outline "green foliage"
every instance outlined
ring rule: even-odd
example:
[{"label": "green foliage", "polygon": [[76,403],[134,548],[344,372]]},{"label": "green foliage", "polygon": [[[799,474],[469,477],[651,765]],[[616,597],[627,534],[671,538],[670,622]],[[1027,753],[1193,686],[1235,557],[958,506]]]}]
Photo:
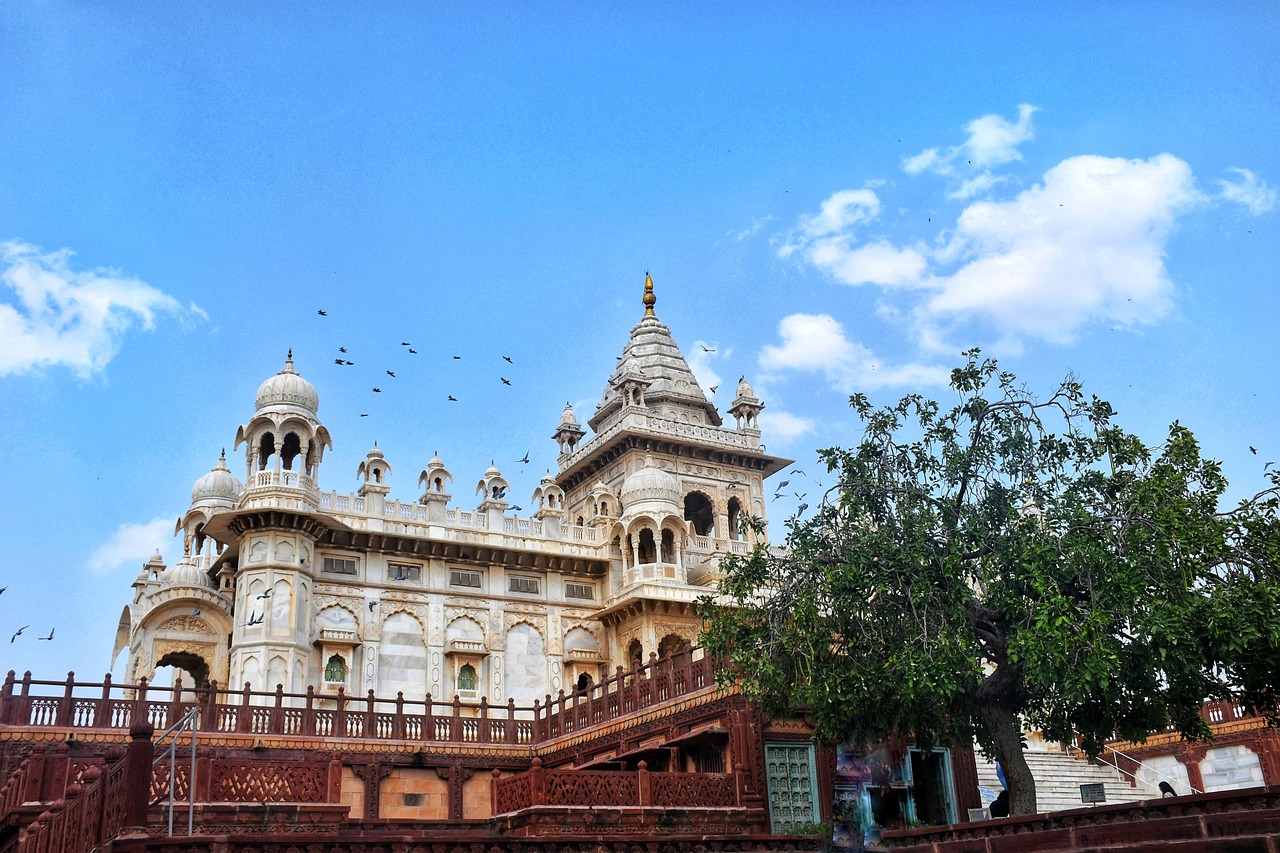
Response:
[{"label": "green foliage", "polygon": [[820,457],[838,479],[812,517],[791,519],[784,549],[725,558],[718,598],[701,602],[707,626],[701,642],[711,653],[728,657],[745,692],[772,715],[807,710],[824,740],[869,743],[894,732],[911,735],[921,742],[978,740],[1003,758],[1016,748],[1018,717],[1057,740],[1070,741],[1077,732],[1092,753],[1116,733],[1134,740],[1172,724],[1190,739],[1208,735],[1198,711],[1205,700],[1233,697],[1274,718],[1280,708],[1280,530],[1275,473],[1266,491],[1226,512],[1219,507],[1227,484],[1217,463],[1203,458],[1192,432],[1174,422],[1163,445],[1149,446],[1113,423],[1113,410],[1069,377],[1046,399],[1038,400],[975,350],[951,378],[958,400],[950,409],[916,394],[878,410],[861,394],[850,399],[866,428],[857,447],[820,450]]}]

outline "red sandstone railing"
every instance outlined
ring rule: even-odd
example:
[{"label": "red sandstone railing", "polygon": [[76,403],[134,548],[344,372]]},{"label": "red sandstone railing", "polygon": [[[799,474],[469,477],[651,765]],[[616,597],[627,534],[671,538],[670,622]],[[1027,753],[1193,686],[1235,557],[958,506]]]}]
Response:
[{"label": "red sandstone railing", "polygon": [[492,806],[494,815],[507,814],[536,806],[634,807],[639,806],[683,807],[728,807],[740,805],[735,774],[648,772],[646,761],[640,761],[637,771],[546,770],[535,757],[532,768],[526,772],[504,777],[495,769],[491,787]]},{"label": "red sandstone railing", "polygon": [[341,688],[335,694],[319,693],[309,686],[305,693],[287,693],[278,685],[275,691],[229,690],[212,683],[209,687],[185,688],[180,681],[172,687],[155,687],[143,679],[136,684],[113,684],[109,674],[99,683],[76,682],[72,672],[64,682],[34,680],[29,672],[19,680],[11,670],[0,687],[0,724],[27,728],[128,729],[139,715],[158,730],[166,727],[192,709],[197,709],[199,732],[487,744],[532,745],[586,729],[676,698],[716,686],[714,661],[687,648],[665,659],[650,654],[650,663],[623,670],[587,688],[521,706],[510,700],[504,705],[464,702],[456,695],[451,702],[435,700],[429,693],[419,701],[398,693],[394,699],[378,698],[371,689],[365,697],[348,696]]}]

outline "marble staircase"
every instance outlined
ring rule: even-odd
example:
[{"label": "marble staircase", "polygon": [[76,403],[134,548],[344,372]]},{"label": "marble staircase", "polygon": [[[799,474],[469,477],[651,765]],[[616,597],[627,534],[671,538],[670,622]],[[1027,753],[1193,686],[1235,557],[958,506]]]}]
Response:
[{"label": "marble staircase", "polygon": [[[1027,750],[1024,754],[1036,783],[1037,813],[1044,813],[1084,807],[1080,795],[1080,784],[1103,783],[1107,803],[1125,803],[1160,797],[1159,789],[1141,784],[1136,787],[1115,768],[1105,764],[1093,764],[1082,758],[1052,748],[1043,750]],[[976,758],[979,786],[993,791],[997,794],[1002,790],[993,763],[977,753]]]}]

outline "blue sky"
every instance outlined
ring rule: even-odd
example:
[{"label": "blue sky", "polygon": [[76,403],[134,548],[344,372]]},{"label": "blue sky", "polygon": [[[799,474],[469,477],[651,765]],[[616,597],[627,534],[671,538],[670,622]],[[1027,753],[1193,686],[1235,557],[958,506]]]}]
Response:
[{"label": "blue sky", "polygon": [[[491,458],[513,483],[518,504],[555,462],[554,428],[566,399],[588,418],[641,307],[644,271],[654,274],[658,310],[723,411],[743,373],[767,403],[764,442],[818,476],[812,449],[857,440],[846,398],[855,389],[887,402],[908,391],[945,394],[938,383],[966,347],[978,345],[1045,391],[1070,370],[1119,410],[1121,423],[1155,442],[1179,418],[1225,466],[1237,497],[1261,487],[1264,461],[1280,460],[1276,186],[1280,185],[1280,11],[1273,3],[793,4],[666,3],[380,4],[176,5],[9,2],[0,11],[0,463],[8,485],[0,496],[2,666],[48,678],[105,672],[116,622],[141,564],[155,547],[174,560],[181,546],[169,536],[195,482],[226,448],[239,477],[244,457],[230,448],[258,388],[293,348],[297,370],[315,384],[335,446],[320,470],[322,488],[355,491],[357,466],[376,439],[395,468],[391,497],[414,499],[417,473],[437,450],[455,474],[454,497],[464,507]],[[796,506],[792,494],[769,510],[776,527]],[[333,365],[341,345],[356,366]]]}]

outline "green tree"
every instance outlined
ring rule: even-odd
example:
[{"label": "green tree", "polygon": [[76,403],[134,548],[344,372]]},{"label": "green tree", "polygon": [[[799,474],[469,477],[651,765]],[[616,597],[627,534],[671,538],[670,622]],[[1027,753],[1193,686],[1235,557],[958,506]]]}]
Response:
[{"label": "green tree", "polygon": [[977,742],[1004,765],[1013,814],[1035,813],[1035,787],[1022,750],[1023,723],[1058,741],[1073,742],[1077,733],[1093,755],[1115,734],[1134,741],[1172,724],[1190,739],[1210,734],[1199,712],[1205,700],[1234,698],[1276,722],[1280,661],[1280,543],[1275,472],[1266,490],[1226,512],[1220,506],[1227,484],[1217,463],[1203,458],[1191,432],[1175,422],[1164,444],[1152,447],[1113,424],[1113,409],[1068,377],[1047,398],[1039,400],[975,350],[950,379],[959,401],[949,409],[915,394],[877,410],[860,394],[850,398],[866,429],[856,448],[822,450],[819,456],[838,479],[811,517],[790,519],[785,548],[725,558],[718,598],[703,600],[704,648],[731,661],[728,671],[767,713],[808,712],[822,739],[868,744],[895,732],[923,742]]}]

